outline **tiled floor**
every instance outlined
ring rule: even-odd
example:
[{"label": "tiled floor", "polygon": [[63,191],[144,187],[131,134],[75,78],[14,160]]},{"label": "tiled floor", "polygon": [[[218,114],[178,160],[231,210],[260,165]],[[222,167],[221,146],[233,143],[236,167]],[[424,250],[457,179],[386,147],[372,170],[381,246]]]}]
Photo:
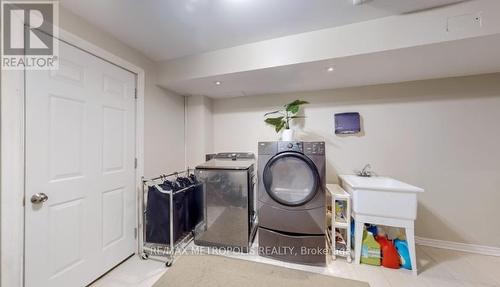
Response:
[{"label": "tiled floor", "polygon": [[[434,248],[417,246],[417,255],[419,266],[419,276],[413,276],[409,270],[395,270],[371,266],[350,264],[342,259],[330,262],[327,267],[313,267],[281,262],[253,255],[237,255],[231,256],[244,259],[329,275],[368,282],[373,287],[407,287],[429,287],[433,286],[440,287],[475,287],[500,286],[500,258]],[[90,287],[150,287],[164,272],[168,272],[163,263],[150,260],[144,261],[137,256],[133,256]]]}]

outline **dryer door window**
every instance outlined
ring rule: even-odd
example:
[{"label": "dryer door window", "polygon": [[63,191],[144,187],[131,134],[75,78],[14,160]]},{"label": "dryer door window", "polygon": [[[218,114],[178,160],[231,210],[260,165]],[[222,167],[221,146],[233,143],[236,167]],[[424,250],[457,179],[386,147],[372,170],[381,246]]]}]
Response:
[{"label": "dryer door window", "polygon": [[277,155],[270,160],[265,167],[263,174],[263,180],[265,188],[271,198],[281,204],[289,206],[296,206],[305,204],[313,198],[317,192],[320,180],[318,172],[313,162],[307,157],[302,154],[294,152],[286,152]]}]

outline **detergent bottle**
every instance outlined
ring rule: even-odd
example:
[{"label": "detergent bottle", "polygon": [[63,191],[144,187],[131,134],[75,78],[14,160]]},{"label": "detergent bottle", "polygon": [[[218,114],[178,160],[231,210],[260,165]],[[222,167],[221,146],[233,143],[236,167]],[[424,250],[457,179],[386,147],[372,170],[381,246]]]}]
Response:
[{"label": "detergent bottle", "polygon": [[364,233],[361,252],[361,263],[378,266],[380,266],[380,260],[381,262],[380,253],[380,245],[375,239],[372,233],[367,231],[364,232]]},{"label": "detergent bottle", "polygon": [[401,262],[401,266],[406,269],[410,270],[412,269],[410,257],[408,249],[408,245],[406,240],[397,239],[393,242],[399,254]]},{"label": "detergent bottle", "polygon": [[388,240],[386,236],[377,236],[377,242],[380,244],[382,257],[382,266],[389,268],[398,269],[400,268],[400,258],[398,252],[393,244],[390,240]]}]

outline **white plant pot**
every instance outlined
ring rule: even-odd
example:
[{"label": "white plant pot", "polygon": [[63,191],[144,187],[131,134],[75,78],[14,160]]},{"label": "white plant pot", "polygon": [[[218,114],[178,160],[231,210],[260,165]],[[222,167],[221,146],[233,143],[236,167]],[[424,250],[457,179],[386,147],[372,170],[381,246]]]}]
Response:
[{"label": "white plant pot", "polygon": [[293,141],[294,139],[294,130],[290,129],[285,129],[284,131],[283,129],[282,136],[282,141]]}]

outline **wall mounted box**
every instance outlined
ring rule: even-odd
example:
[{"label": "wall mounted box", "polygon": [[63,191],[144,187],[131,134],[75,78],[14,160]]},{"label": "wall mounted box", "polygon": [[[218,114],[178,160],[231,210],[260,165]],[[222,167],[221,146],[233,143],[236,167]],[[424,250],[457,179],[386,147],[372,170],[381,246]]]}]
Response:
[{"label": "wall mounted box", "polygon": [[335,114],[334,119],[335,117],[335,134],[355,134],[361,132],[360,114],[356,112],[351,112],[347,113],[343,113]]}]

